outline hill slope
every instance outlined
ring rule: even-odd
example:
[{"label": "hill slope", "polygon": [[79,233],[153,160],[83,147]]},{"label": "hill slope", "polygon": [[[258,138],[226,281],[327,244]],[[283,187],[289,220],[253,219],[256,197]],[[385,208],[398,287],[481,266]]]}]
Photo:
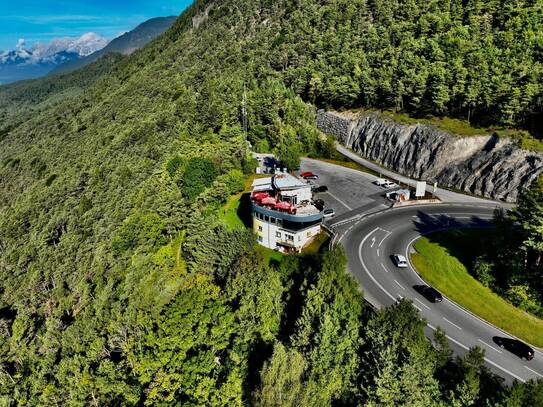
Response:
[{"label": "hill slope", "polygon": [[[286,1],[223,0],[198,2],[181,15],[167,32],[109,69],[90,86],[18,121],[0,139],[0,394],[4,404],[35,405],[208,405],[275,404],[286,401],[294,405],[402,405],[465,404],[497,405],[511,393],[481,367],[482,355],[473,351],[463,363],[455,364],[445,348],[438,352],[424,339],[423,324],[406,302],[374,316],[364,306],[356,285],[344,272],[344,259],[339,251],[317,259],[287,258],[279,264],[268,264],[254,247],[254,236],[248,231],[226,229],[217,216],[229,195],[242,191],[245,172],[251,172],[247,140],[240,126],[244,92],[248,104],[249,139],[256,148],[273,149],[294,166],[298,153],[317,153],[325,149],[314,126],[312,112],[299,96],[321,105],[394,104],[400,101],[413,109],[448,110],[502,121],[505,103],[497,90],[533,88],[531,104],[515,106],[513,118],[523,122],[539,108],[538,42],[520,40],[535,37],[538,10],[519,1],[513,14],[521,23],[506,25],[497,2],[479,2],[477,10],[448,11],[449,2],[418,6],[411,2],[322,0]],[[517,387],[513,396],[532,406],[538,392],[536,387]],[[510,41],[510,36],[520,44],[510,48],[507,60],[494,42]],[[532,67],[520,80],[519,65]],[[463,42],[463,49],[450,36],[451,29]],[[460,72],[465,78],[465,88],[457,87]],[[463,57],[472,67],[464,71]],[[493,34],[504,29],[509,35]],[[404,89],[398,100],[396,89]]]},{"label": "hill slope", "polygon": [[105,57],[79,70],[65,74],[18,82],[13,84],[0,86],[0,140],[7,130],[13,128],[19,123],[27,119],[33,114],[48,107],[52,104],[61,102],[68,98],[76,97],[107,72],[117,63],[121,61],[123,57],[118,54],[110,54]]},{"label": "hill slope", "polygon": [[49,74],[53,74],[64,73],[78,69],[110,53],[119,53],[124,55],[128,55],[141,48],[158,36],[165,32],[177,18],[173,16],[167,17],[159,17],[150,19],[142,23],[132,30],[125,33],[114,39],[105,47],[89,55],[79,59],[66,62],[54,68]]}]

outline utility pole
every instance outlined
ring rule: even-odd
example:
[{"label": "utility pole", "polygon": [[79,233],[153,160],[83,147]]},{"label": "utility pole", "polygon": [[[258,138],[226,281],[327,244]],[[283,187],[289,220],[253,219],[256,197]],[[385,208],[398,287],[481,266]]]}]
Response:
[{"label": "utility pole", "polygon": [[244,82],[243,89],[242,108],[242,125],[245,136],[247,139],[247,104],[246,87]]}]

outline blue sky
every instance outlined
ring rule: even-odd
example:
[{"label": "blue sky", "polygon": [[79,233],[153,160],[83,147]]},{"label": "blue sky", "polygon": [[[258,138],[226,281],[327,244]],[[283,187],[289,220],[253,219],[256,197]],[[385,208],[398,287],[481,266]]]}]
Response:
[{"label": "blue sky", "polygon": [[133,28],[140,23],[150,18],[159,16],[178,15],[193,1],[189,0],[72,0],[0,0],[0,50],[7,50],[14,49],[18,39],[24,38],[28,47],[35,42],[46,42],[56,37],[71,36],[79,36],[87,32],[94,32],[107,38],[111,39]]}]

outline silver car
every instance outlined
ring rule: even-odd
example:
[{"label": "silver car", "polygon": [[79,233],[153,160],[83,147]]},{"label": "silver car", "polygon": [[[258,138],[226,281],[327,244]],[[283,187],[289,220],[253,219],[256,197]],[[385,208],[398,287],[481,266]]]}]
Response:
[{"label": "silver car", "polygon": [[395,254],[391,256],[394,263],[398,268],[406,268],[408,267],[407,260],[403,255],[399,254]]}]

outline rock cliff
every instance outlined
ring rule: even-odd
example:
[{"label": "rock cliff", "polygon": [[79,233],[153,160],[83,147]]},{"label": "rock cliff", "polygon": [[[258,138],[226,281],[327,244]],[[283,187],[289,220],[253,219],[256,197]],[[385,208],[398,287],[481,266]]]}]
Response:
[{"label": "rock cliff", "polygon": [[422,180],[435,181],[440,185],[461,190],[486,197],[515,203],[520,189],[527,187],[543,172],[543,154],[520,149],[510,139],[489,135],[462,137],[450,134],[431,125],[421,124],[408,125],[399,123],[378,113],[341,113],[318,111],[316,117],[317,127],[323,132],[334,136],[341,144],[366,158],[404,175]]}]

